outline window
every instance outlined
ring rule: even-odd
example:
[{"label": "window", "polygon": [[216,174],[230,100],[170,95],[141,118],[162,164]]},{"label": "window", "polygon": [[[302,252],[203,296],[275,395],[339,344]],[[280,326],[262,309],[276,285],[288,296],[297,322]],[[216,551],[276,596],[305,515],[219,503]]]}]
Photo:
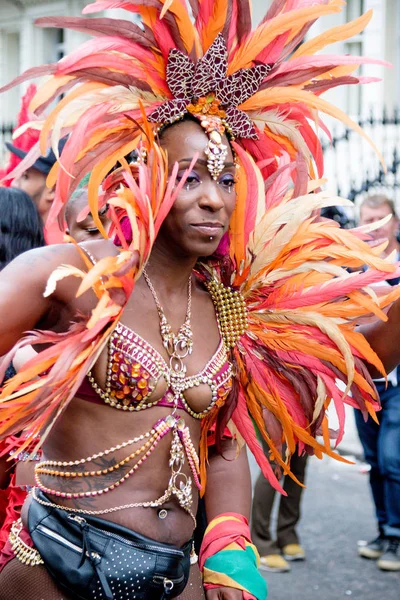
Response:
[{"label": "window", "polygon": [[65,52],[65,45],[64,47],[65,40],[64,29],[59,28],[61,29],[57,29],[56,42],[57,40],[56,49],[56,61],[60,60],[64,56]]},{"label": "window", "polygon": [[64,29],[52,28],[47,28],[43,30],[43,52],[44,50],[43,62],[47,63],[51,63],[56,62],[64,56],[65,52],[65,38]]},{"label": "window", "polygon": [[[349,115],[354,117],[360,115],[362,110],[361,96],[362,92],[361,86],[355,85],[351,85],[347,87],[347,93],[346,110]],[[357,18],[363,14],[364,10],[364,0],[348,0],[346,7],[346,23]],[[352,38],[345,44],[345,50],[346,54],[357,56],[363,55],[362,32],[359,35]],[[359,76],[362,72],[362,66],[356,71]]]},{"label": "window", "polygon": [[346,11],[346,20],[349,21],[353,20],[357,18],[362,14],[365,12],[364,1],[365,0],[347,0]]}]

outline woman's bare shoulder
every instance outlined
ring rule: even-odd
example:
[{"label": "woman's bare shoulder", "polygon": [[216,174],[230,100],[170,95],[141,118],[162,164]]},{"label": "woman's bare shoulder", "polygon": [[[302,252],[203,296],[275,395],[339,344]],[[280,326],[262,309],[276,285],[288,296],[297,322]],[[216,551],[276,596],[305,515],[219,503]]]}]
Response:
[{"label": "woman's bare shoulder", "polygon": [[[4,268],[0,274],[0,355],[5,354],[21,336],[23,332],[34,328],[55,311],[66,311],[68,323],[72,315],[78,308],[82,312],[89,312],[93,307],[93,301],[90,297],[90,291],[76,301],[76,292],[79,285],[79,279],[75,277],[68,277],[58,282],[55,291],[49,295],[44,294],[50,275],[58,267],[62,265],[70,265],[79,269],[87,269],[78,248],[73,244],[61,244],[35,249],[20,255]],[[98,260],[106,256],[115,255],[118,251],[110,241],[97,240],[87,244],[89,252]],[[52,328],[47,323],[46,328]]]},{"label": "woman's bare shoulder", "polygon": [[119,250],[111,241],[105,239],[101,240],[91,240],[80,243],[79,245],[86,253],[94,258],[96,262],[106,257],[110,256],[114,256],[118,254]]},{"label": "woman's bare shoulder", "polygon": [[[3,292],[7,292],[7,297],[11,298],[16,295],[17,290],[24,295],[38,294],[42,297],[50,276],[59,266],[70,266],[84,270],[88,270],[80,250],[72,243],[65,244],[57,244],[31,250],[20,255],[4,268],[0,274],[0,288]],[[118,250],[109,240],[93,240],[84,245],[96,262],[106,256],[118,254]],[[58,284],[56,292],[52,295],[52,299],[64,302],[69,298],[74,296],[78,285],[78,280],[70,277]]]},{"label": "woman's bare shoulder", "polygon": [[[84,265],[82,257],[77,247],[73,243],[67,244],[56,244],[34,249],[20,255],[9,264],[4,271],[9,274],[13,271],[34,268],[37,276],[41,274],[47,276],[56,268],[61,265],[71,265],[80,268]],[[108,240],[93,240],[81,244],[97,261],[106,256],[115,255],[118,251],[114,245]]]}]

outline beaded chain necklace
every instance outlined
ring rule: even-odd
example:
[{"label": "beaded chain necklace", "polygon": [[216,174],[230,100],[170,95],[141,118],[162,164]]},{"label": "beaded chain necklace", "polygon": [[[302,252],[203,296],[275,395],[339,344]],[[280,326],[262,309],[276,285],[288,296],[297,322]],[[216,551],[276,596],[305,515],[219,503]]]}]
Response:
[{"label": "beaded chain necklace", "polygon": [[171,327],[166,318],[165,314],[152,283],[145,269],[143,269],[143,275],[155,302],[160,321],[160,331],[163,345],[169,356],[171,376],[171,385],[174,390],[179,384],[179,380],[185,377],[187,369],[182,360],[193,352],[193,334],[191,328],[191,311],[192,289],[192,273],[190,274],[188,282],[188,296],[186,316],[184,321],[177,334],[174,334]]}]

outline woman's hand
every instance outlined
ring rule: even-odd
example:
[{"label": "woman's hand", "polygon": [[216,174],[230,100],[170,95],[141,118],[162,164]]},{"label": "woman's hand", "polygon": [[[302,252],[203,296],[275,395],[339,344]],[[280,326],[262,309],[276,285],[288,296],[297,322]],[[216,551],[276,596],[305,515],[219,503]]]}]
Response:
[{"label": "woman's hand", "polygon": [[206,596],[207,600],[242,600],[243,596],[243,591],[239,590],[229,587],[222,587],[206,591]]}]

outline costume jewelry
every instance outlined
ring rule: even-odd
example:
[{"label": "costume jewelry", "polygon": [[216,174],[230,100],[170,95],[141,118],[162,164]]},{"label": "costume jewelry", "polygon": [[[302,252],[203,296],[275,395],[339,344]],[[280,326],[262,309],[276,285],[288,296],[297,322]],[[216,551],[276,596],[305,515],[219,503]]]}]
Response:
[{"label": "costume jewelry", "polygon": [[[93,287],[99,301],[89,320],[76,323],[66,335],[38,331],[25,337],[4,360],[6,366],[19,346],[35,343],[52,344],[5,386],[0,397],[0,436],[27,431],[27,445],[38,432],[45,437],[62,409],[67,405],[113,333],[137,278],[142,274],[158,232],[197,157],[178,183],[178,165],[170,165],[158,139],[164,128],[185,117],[197,120],[207,134],[208,170],[217,182],[224,168],[229,143],[237,161],[236,206],[228,231],[215,255],[198,264],[195,274],[211,292],[221,332],[235,377],[229,397],[215,400],[214,407],[202,420],[199,465],[199,486],[206,487],[207,436],[215,425],[217,448],[227,424],[240,443],[246,442],[272,485],[282,491],[269,457],[290,477],[289,457],[295,451],[338,457],[330,445],[327,409],[333,403],[340,421],[335,443],[341,442],[344,425],[344,404],[349,404],[374,417],[379,404],[375,387],[364,365],[365,360],[383,372],[381,361],[354,326],[364,316],[386,319],[383,309],[400,295],[394,287],[378,299],[368,286],[398,275],[399,267],[380,257],[384,245],[369,248],[367,230],[342,230],[333,222],[320,222],[316,216],[321,207],[352,204],[322,191],[323,159],[317,128],[330,135],[320,116],[324,112],[367,137],[349,117],[320,96],[336,86],[372,81],[354,73],[361,64],[374,61],[362,57],[315,54],[329,45],[360,33],[370,20],[371,13],[304,41],[315,19],[342,11],[343,0],[274,0],[261,23],[252,32],[249,0],[100,0],[84,8],[85,15],[116,7],[141,16],[140,26],[128,19],[53,17],[37,19],[38,26],[69,28],[95,36],[57,63],[30,69],[3,90],[31,77],[50,76],[38,90],[31,107],[40,118],[57,97],[64,96],[44,120],[39,143],[24,160],[23,168],[50,144],[56,151],[59,138],[69,135],[61,161],[50,174],[48,184],[56,183],[56,197],[49,219],[57,217],[83,177],[91,173],[88,189],[90,209],[100,231],[107,236],[98,217],[99,201],[108,203],[113,224],[109,236],[120,240],[119,256],[103,258],[94,266],[79,246],[88,271],[60,267],[50,277],[45,295],[51,294],[61,278],[72,275],[82,279],[79,294]],[[182,355],[191,348],[190,310],[178,336],[173,337],[151,281],[145,275],[161,317],[161,332],[173,363],[183,370]],[[196,458],[184,433],[179,438],[195,474]],[[255,429],[267,442],[271,455],[265,458]],[[124,157],[136,149],[139,159],[131,166]],[[161,426],[176,435],[178,423]],[[149,443],[156,443],[158,434],[149,433]],[[342,380],[344,392],[336,386]]]},{"label": "costume jewelry", "polygon": [[[95,267],[79,248],[89,272],[74,273],[82,279],[80,294],[92,286],[99,298],[98,307],[87,323],[76,323],[67,334],[32,333],[15,347],[34,342],[55,343],[60,352],[44,351],[30,363],[43,375],[35,384],[21,372],[2,392],[2,435],[25,429],[32,433],[48,430],[60,408],[70,400],[114,328],[138,276],[142,273],[161,223],[186,179],[176,182],[177,164],[168,178],[167,157],[157,141],[157,131],[189,114],[196,117],[209,134],[209,151],[222,140],[212,132],[226,133],[238,160],[237,202],[228,237],[223,240],[218,257],[197,268],[216,305],[219,323],[236,370],[237,390],[229,404],[203,424],[202,454],[203,478],[205,474],[206,432],[216,419],[219,429],[229,421],[249,445],[273,485],[280,487],[255,437],[251,416],[268,442],[273,458],[289,473],[287,463],[279,458],[283,441],[291,454],[297,443],[301,451],[332,454],[328,441],[327,406],[334,401],[340,420],[339,442],[343,431],[343,401],[372,413],[377,404],[373,385],[360,361],[364,358],[382,370],[379,360],[353,326],[364,313],[384,317],[381,308],[397,297],[396,289],[376,300],[367,286],[394,274],[396,267],[380,258],[381,247],[371,249],[364,241],[367,233],[341,230],[332,223],[319,223],[314,214],[326,205],[348,203],[318,190],[323,169],[322,152],[313,122],[324,128],[317,111],[334,116],[366,136],[348,116],[321,98],[322,93],[335,86],[370,81],[353,73],[360,64],[373,61],[364,57],[314,54],[327,45],[359,33],[371,19],[371,13],[304,42],[305,35],[318,17],[340,12],[342,1],[274,1],[260,25],[251,32],[250,3],[244,1],[191,2],[189,10],[184,0],[141,2],[102,0],[84,8],[85,15],[118,7],[141,16],[141,24],[110,18],[49,17],[37,19],[38,26],[77,29],[95,37],[55,64],[32,68],[2,90],[31,77],[51,75],[37,92],[30,109],[40,116],[59,94],[65,95],[43,122],[41,148],[69,134],[61,163],[54,166],[49,183],[58,182],[52,216],[57,215],[82,178],[91,172],[88,189],[92,214],[97,215],[98,188],[103,181],[102,202],[109,202],[114,223],[110,236],[120,235],[121,254],[101,260]],[[66,365],[64,382],[57,387],[51,366],[61,360],[67,338],[69,351],[74,340],[77,360]],[[60,278],[70,273],[65,267],[51,276],[45,295],[51,294]],[[123,158],[133,149],[139,149],[139,161],[130,167]],[[217,177],[223,162],[223,148],[209,170]],[[130,221],[132,240],[124,238],[123,219]],[[370,267],[366,272],[349,273],[342,265],[358,269],[365,263]],[[346,384],[344,395],[335,385],[338,378]],[[14,402],[21,403],[27,410],[15,410]],[[92,352],[82,353],[81,341]],[[315,441],[324,432],[325,444]],[[121,168],[106,176],[116,164]],[[132,257],[139,252],[139,266]]]}]

